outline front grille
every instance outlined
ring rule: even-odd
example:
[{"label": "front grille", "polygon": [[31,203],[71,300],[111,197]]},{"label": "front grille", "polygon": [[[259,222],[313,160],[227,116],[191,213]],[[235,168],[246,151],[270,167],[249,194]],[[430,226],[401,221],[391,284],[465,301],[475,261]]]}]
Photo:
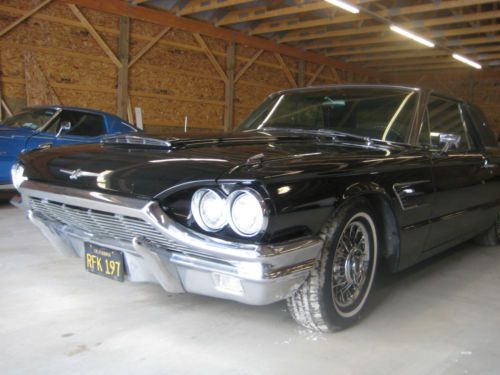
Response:
[{"label": "front grille", "polygon": [[157,247],[175,251],[189,250],[189,248],[165,237],[161,232],[152,225],[142,219],[128,216],[117,215],[112,213],[80,207],[42,199],[31,197],[29,203],[32,211],[43,218],[50,221],[54,221],[85,232],[90,234],[94,237],[102,240],[109,239],[117,240],[132,243],[132,238],[140,236],[145,238],[147,242]]}]

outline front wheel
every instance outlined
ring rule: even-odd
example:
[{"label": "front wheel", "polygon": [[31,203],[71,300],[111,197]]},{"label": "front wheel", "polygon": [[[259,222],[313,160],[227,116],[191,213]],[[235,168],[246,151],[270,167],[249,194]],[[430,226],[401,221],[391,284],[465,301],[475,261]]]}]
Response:
[{"label": "front wheel", "polygon": [[320,260],[303,285],[287,300],[288,308],[293,318],[300,324],[307,328],[324,332],[335,331],[348,327],[360,318],[365,307],[372,288],[377,266],[378,250],[378,242],[373,210],[367,200],[363,198],[359,198],[343,205],[338,209],[335,215],[324,227],[321,233],[324,243]]}]

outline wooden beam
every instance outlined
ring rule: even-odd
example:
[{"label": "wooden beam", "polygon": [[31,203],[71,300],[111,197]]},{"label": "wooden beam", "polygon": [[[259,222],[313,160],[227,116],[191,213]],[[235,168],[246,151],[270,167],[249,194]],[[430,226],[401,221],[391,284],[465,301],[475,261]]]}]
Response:
[{"label": "wooden beam", "polygon": [[314,82],[321,73],[325,67],[325,65],[320,65],[308,82],[307,81],[307,86],[309,86],[313,85]]},{"label": "wooden beam", "polygon": [[[415,45],[408,45],[408,42],[403,44],[395,44],[372,48],[354,49],[334,49],[330,52],[326,50],[326,54],[330,56],[367,55],[385,52],[404,51],[410,50],[414,52],[411,53],[430,52],[434,51],[423,46]],[[473,38],[452,40],[448,40],[446,45],[450,48],[458,48],[470,45],[475,45],[499,43],[500,41],[500,37],[481,37],[477,38]]]},{"label": "wooden beam", "polygon": [[329,68],[332,75],[336,81],[337,83],[341,83],[342,81],[338,73],[334,68],[330,66]]},{"label": "wooden beam", "polygon": [[50,3],[53,0],[46,0],[44,1],[34,8],[27,12],[15,21],[0,31],[0,37],[4,36],[6,34],[20,24],[36,13],[41,9]]},{"label": "wooden beam", "polygon": [[282,44],[277,44],[270,40],[258,37],[250,36],[240,31],[217,27],[207,22],[182,17],[178,17],[166,11],[145,7],[128,5],[125,1],[117,0],[109,0],[105,1],[95,0],[59,0],[68,3],[74,3],[88,8],[107,13],[118,15],[124,15],[147,22],[166,26],[225,40],[230,41],[253,48],[279,53],[293,58],[306,60],[314,63],[321,64],[330,65],[340,69],[357,71],[361,74],[382,78],[384,76],[375,72],[366,70],[360,67],[329,58],[313,52],[303,50],[290,46]]},{"label": "wooden beam", "polygon": [[474,58],[473,59],[481,61],[496,60],[500,59],[500,54],[498,53],[494,53],[496,54],[486,54],[477,56]]},{"label": "wooden beam", "polygon": [[235,61],[236,63],[235,54],[235,44],[232,42],[228,44],[227,51],[226,72],[227,80],[225,84],[225,103],[224,126],[224,131],[228,132],[232,130],[234,121],[234,103],[235,81]]},{"label": "wooden beam", "polygon": [[187,3],[188,4],[176,13],[180,16],[184,16],[190,14],[202,12],[210,10],[219,9],[236,5],[249,3],[255,0],[192,0]]},{"label": "wooden beam", "polygon": [[76,17],[77,17],[82,24],[92,36],[97,43],[104,51],[113,62],[116,66],[120,67],[121,65],[120,61],[95,29],[81,12],[76,5],[72,4],[68,4],[68,6]]},{"label": "wooden beam", "polygon": [[[358,39],[345,39],[325,41],[316,41],[305,46],[304,47],[308,49],[321,49],[337,47],[344,47],[376,44],[399,41],[405,41],[408,49],[415,48],[421,48],[424,47],[415,42],[413,43],[406,38],[398,34],[392,33],[391,34],[383,36]],[[491,25],[487,25],[474,28],[468,27],[433,31],[428,35],[421,35],[430,39],[437,39],[452,36],[456,36],[495,32],[500,30],[500,24],[495,24]],[[334,56],[329,54],[328,54],[330,56]]]},{"label": "wooden beam", "polygon": [[355,27],[351,27],[339,29],[332,31],[328,31],[328,29],[323,28],[309,31],[305,31],[293,32],[288,33],[282,37],[277,39],[278,43],[286,43],[299,41],[312,40],[320,38],[325,38],[345,36],[367,34],[380,33],[388,30],[388,25],[373,25],[375,26]]},{"label": "wooden beam", "polygon": [[288,15],[296,15],[300,13],[315,11],[326,9],[331,7],[332,5],[323,1],[286,7],[275,9],[270,9],[266,6],[262,6],[249,9],[240,9],[231,11],[217,22],[217,26],[229,25],[232,24],[252,21],[269,18]]},{"label": "wooden beam", "polygon": [[129,95],[127,102],[127,121],[132,124],[135,125],[134,117],[133,112],[131,101]]},{"label": "wooden beam", "polygon": [[[337,16],[333,17],[329,16],[311,20],[298,21],[294,18],[290,19],[283,19],[264,22],[254,28],[251,32],[251,35],[271,33],[281,31],[305,29],[353,22],[372,18],[367,14],[358,14],[356,15]],[[497,11],[489,11],[487,12],[476,12],[469,14],[463,14],[459,16],[454,16],[425,19],[417,22],[404,23],[400,26],[407,28],[413,28],[434,26],[447,24],[482,20],[496,18],[499,16],[492,15]],[[405,7],[393,8],[383,12],[375,13],[384,17],[389,17],[421,13],[422,9],[429,11],[437,10],[434,7],[436,3],[424,7],[414,5]],[[470,5],[471,2],[452,1],[446,3],[440,2],[441,6],[452,7],[445,9],[450,9]],[[308,30],[307,32],[314,33],[316,30]]]},{"label": "wooden beam", "polygon": [[[301,4],[274,9],[268,9],[268,6],[262,6],[249,9],[240,9],[231,11],[222,18],[217,24],[217,26],[227,25],[258,20],[289,15],[295,15],[308,12],[319,11],[332,8],[332,4],[324,1],[315,1],[317,2],[306,3],[302,2]],[[363,4],[376,1],[378,0],[353,0],[352,4]]]},{"label": "wooden beam", "polygon": [[120,20],[119,49],[119,58],[120,64],[118,72],[118,85],[117,108],[117,114],[122,118],[127,118],[127,110],[129,98],[128,90],[129,78],[129,54],[130,22],[130,18],[121,15]]},{"label": "wooden beam", "polygon": [[228,78],[226,74],[211,51],[201,35],[197,33],[192,34],[196,40],[205,53],[209,60],[212,65],[220,76],[223,81],[227,84],[228,82]]},{"label": "wooden beam", "polygon": [[293,87],[297,87],[297,84],[293,76],[286,65],[282,57],[279,53],[274,53],[274,55],[277,60],[281,66],[283,71],[284,72],[287,79],[291,85]]},{"label": "wooden beam", "polygon": [[317,27],[329,25],[330,26],[339,24],[352,23],[359,20],[367,20],[371,18],[368,14],[361,13],[356,16],[348,15],[333,16],[329,15],[323,18],[299,21],[297,18],[292,18],[273,20],[263,22],[250,31],[250,35],[255,35],[283,31]]},{"label": "wooden beam", "polygon": [[131,68],[138,60],[142,58],[142,56],[148,52],[152,47],[156,45],[163,36],[171,29],[170,27],[166,27],[151,40],[142,50],[138,52],[136,56],[129,62],[128,67]]},{"label": "wooden beam", "polygon": [[474,69],[464,64],[458,63],[460,62],[453,60],[448,63],[441,63],[429,65],[417,66],[393,67],[381,68],[381,71],[399,72],[410,71],[416,72],[423,71],[431,70],[452,69],[459,69],[467,71],[469,69]]},{"label": "wooden beam", "polygon": [[6,112],[7,116],[12,116],[13,113],[7,104],[2,98],[1,101],[1,106],[4,110]]},{"label": "wooden beam", "polygon": [[[368,66],[384,69],[388,67],[397,67],[395,68],[413,66],[415,70],[419,70],[423,66],[427,65],[446,64],[462,64],[454,59],[449,55],[445,56],[434,57],[432,58],[428,57],[408,59],[400,60],[379,62],[375,63],[372,63]],[[476,56],[470,55],[466,55],[471,59],[478,62],[484,61],[495,60],[500,59],[500,54],[496,53],[497,54],[487,54]]]},{"label": "wooden beam", "polygon": [[[410,59],[422,57],[428,57],[449,55],[451,53],[449,51],[441,50],[421,50],[404,53],[378,54],[374,56],[370,55],[367,56],[355,57],[347,59],[347,61],[368,62],[368,66],[372,62],[393,61],[403,59]],[[478,53],[485,52],[493,52],[500,51],[500,45],[492,45],[494,46],[475,47],[471,47],[461,50],[460,49],[455,52],[466,55],[474,55]]]},{"label": "wooden beam", "polygon": [[[317,28],[305,30],[299,30],[290,32],[277,40],[281,43],[296,41],[311,40],[324,37],[323,34],[325,34],[329,37],[333,37],[365,34],[383,32],[388,30],[387,25],[375,25],[373,26],[368,26],[355,28],[351,27],[330,32],[327,28]],[[475,13],[466,15],[442,17],[438,18],[425,19],[418,22],[406,22],[401,24],[400,26],[408,29],[416,29],[434,26],[457,23],[463,23],[469,21],[474,21],[500,18],[500,11],[487,11],[489,12]]]},{"label": "wooden beam", "polygon": [[263,50],[259,50],[253,55],[251,59],[247,61],[247,63],[241,69],[238,73],[235,78],[235,82],[237,82],[243,75],[254,63],[260,56],[264,51]]}]

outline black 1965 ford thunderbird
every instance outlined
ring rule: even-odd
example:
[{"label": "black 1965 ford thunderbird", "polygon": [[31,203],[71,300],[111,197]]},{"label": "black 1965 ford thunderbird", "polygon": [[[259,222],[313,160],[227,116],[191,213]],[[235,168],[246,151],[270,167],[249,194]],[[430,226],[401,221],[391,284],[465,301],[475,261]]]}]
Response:
[{"label": "black 1965 ford thunderbird", "polygon": [[43,149],[23,154],[12,175],[30,219],[61,253],[83,257],[86,270],[117,280],[158,282],[167,292],[189,292],[259,305],[286,299],[292,317],[307,328],[333,332],[357,321],[366,307],[381,260],[395,273],[472,237],[490,246],[499,242],[500,149],[480,110],[466,102],[418,88],[377,85],[339,85],[281,91],[270,96],[233,133],[218,137],[165,139],[127,134],[104,139],[101,144]]}]

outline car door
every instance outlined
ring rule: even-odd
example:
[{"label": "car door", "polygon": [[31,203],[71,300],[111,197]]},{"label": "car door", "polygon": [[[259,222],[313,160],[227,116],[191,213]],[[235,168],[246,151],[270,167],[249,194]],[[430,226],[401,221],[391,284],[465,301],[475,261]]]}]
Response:
[{"label": "car door", "polygon": [[[481,148],[478,140],[474,135],[471,125],[466,122],[463,111],[459,102],[447,98],[431,94],[428,99],[424,123],[419,139],[420,144],[428,146],[432,156],[432,175],[435,192],[432,207],[430,232],[425,246],[424,253],[431,255],[466,239],[485,227],[488,219],[482,215],[481,207],[486,202],[485,191],[485,183],[489,175]],[[444,150],[446,145],[450,146],[448,150]],[[451,146],[450,139],[455,141]]]},{"label": "car door", "polygon": [[[61,114],[54,125],[57,126],[59,135],[54,139],[54,146],[87,143],[94,143],[99,142],[101,138],[106,132],[105,122],[102,115],[83,111],[67,110],[63,110]],[[64,124],[71,128],[67,131],[59,131]]]}]

